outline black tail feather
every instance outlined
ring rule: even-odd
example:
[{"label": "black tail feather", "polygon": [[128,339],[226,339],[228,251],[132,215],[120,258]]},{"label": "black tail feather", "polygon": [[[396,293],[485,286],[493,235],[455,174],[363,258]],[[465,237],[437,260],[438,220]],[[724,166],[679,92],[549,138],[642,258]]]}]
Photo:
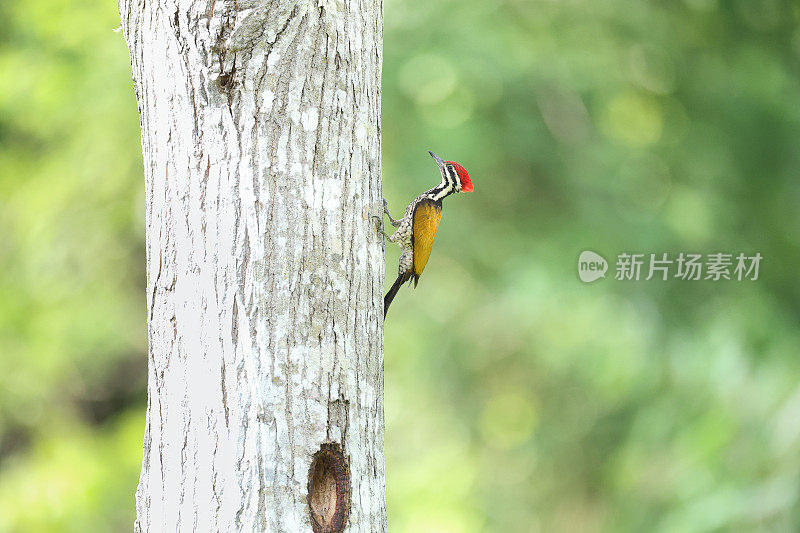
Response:
[{"label": "black tail feather", "polygon": [[402,284],[408,280],[411,276],[410,272],[405,272],[407,273],[399,274],[396,280],[385,296],[384,301],[384,320],[390,305]]}]

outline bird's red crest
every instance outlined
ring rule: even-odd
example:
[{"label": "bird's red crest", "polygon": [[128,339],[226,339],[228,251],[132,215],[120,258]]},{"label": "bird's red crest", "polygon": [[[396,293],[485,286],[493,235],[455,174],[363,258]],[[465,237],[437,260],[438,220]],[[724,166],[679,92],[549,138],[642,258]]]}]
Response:
[{"label": "bird's red crest", "polygon": [[461,192],[472,192],[474,189],[473,184],[469,175],[465,168],[461,165],[457,163],[452,161],[448,161],[447,163],[452,164],[455,168],[461,182]]}]

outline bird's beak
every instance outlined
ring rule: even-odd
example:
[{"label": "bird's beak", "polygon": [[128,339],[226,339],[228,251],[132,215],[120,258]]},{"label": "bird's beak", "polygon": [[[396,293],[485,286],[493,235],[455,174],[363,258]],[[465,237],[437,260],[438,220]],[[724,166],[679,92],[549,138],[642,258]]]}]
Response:
[{"label": "bird's beak", "polygon": [[431,156],[436,162],[442,172],[444,171],[445,164],[443,160],[441,158],[431,151],[428,152]]}]

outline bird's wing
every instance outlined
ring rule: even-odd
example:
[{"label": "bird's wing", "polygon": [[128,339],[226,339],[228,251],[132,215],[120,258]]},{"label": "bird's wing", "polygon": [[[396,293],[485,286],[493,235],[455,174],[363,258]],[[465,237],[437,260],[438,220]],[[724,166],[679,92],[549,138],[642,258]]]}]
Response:
[{"label": "bird's wing", "polygon": [[414,212],[412,229],[413,231],[413,264],[414,270],[415,286],[426,265],[430,255],[434,238],[440,222],[442,214],[442,208],[441,203],[427,199],[423,199],[417,205]]}]

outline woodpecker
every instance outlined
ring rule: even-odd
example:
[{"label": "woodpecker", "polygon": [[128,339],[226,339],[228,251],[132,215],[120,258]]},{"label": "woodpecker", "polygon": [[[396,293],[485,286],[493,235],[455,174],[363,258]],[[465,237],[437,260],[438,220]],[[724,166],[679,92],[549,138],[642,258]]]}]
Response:
[{"label": "woodpecker", "polygon": [[397,228],[390,237],[381,229],[381,233],[391,242],[397,243],[401,250],[397,279],[384,297],[384,319],[390,305],[399,289],[407,281],[412,280],[415,288],[429,258],[434,240],[442,215],[442,200],[451,194],[473,191],[473,184],[465,168],[456,162],[443,160],[432,152],[428,152],[438,165],[441,175],[441,182],[435,187],[417,196],[407,207],[402,219],[395,219],[391,216],[386,199],[383,200],[384,211],[390,220],[393,227]]}]

